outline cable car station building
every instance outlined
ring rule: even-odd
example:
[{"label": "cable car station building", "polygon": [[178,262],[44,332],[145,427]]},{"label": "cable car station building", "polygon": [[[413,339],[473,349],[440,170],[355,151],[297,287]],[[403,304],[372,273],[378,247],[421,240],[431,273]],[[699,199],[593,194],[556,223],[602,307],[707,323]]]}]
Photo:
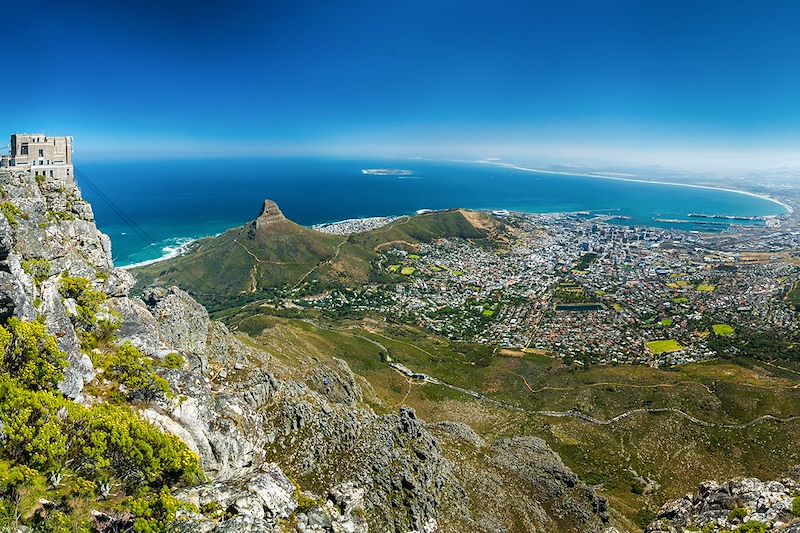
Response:
[{"label": "cable car station building", "polygon": [[9,155],[0,155],[0,168],[15,168],[21,170],[26,168],[30,170],[32,175],[58,178],[73,177],[72,156],[73,148],[72,137],[49,137],[42,134],[15,134],[10,137]]}]

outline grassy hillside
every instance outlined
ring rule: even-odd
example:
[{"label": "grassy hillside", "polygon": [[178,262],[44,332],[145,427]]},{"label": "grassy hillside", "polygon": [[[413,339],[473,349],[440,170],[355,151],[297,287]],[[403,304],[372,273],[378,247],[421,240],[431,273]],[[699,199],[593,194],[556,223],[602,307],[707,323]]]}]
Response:
[{"label": "grassy hillside", "polygon": [[339,245],[345,241],[346,237],[325,234],[308,229],[288,221],[278,221],[255,233],[250,225],[230,230],[218,237],[202,240],[189,253],[167,260],[137,268],[132,271],[137,278],[139,287],[178,285],[195,295],[201,302],[211,309],[228,306],[255,299],[272,288],[295,283],[310,271],[336,255]]},{"label": "grassy hillside", "polygon": [[359,234],[353,236],[353,242],[378,250],[388,247],[401,247],[413,245],[419,242],[427,242],[442,237],[453,237],[469,239],[482,239],[490,236],[490,232],[499,228],[500,224],[486,214],[465,212],[461,210],[428,213],[410,217],[405,217],[395,221],[382,228]]},{"label": "grassy hillside", "polygon": [[458,211],[446,211],[403,218],[376,230],[348,236],[326,234],[296,224],[281,217],[257,228],[253,223],[196,243],[190,251],[180,256],[131,270],[138,280],[137,287],[176,285],[188,291],[212,311],[229,308],[262,298],[277,288],[298,287],[307,282],[314,282],[314,291],[330,286],[363,284],[369,280],[373,262],[381,251],[391,248],[413,248],[416,243],[429,241],[441,237],[484,239],[498,233],[501,225],[488,215]]}]

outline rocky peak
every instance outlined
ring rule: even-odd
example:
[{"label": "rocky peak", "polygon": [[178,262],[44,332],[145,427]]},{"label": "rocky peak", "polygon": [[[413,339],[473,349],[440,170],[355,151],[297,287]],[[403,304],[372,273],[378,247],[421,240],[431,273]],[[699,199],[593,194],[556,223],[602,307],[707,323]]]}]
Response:
[{"label": "rocky peak", "polygon": [[261,211],[259,215],[253,224],[256,229],[278,222],[285,221],[286,218],[276,203],[272,200],[266,199],[263,204]]}]

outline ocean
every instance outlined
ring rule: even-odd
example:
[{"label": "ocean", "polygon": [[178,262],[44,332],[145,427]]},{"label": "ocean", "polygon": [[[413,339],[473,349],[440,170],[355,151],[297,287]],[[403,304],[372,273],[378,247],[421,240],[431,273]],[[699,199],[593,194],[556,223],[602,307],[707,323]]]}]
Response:
[{"label": "ocean", "polygon": [[[353,218],[410,214],[422,209],[468,208],[547,213],[583,211],[631,217],[619,223],[676,228],[697,231],[722,231],[729,223],[745,224],[749,222],[686,217],[691,213],[738,216],[761,216],[783,214],[786,209],[768,200],[728,191],[582,176],[543,173],[479,163],[421,160],[385,160],[287,157],[258,159],[76,162],[76,175],[84,196],[92,203],[99,229],[110,236],[115,265],[127,266],[172,255],[191,240],[220,233],[256,218],[264,198],[274,199],[289,219],[306,226]],[[362,173],[363,169],[397,169],[405,171],[388,175]]]}]

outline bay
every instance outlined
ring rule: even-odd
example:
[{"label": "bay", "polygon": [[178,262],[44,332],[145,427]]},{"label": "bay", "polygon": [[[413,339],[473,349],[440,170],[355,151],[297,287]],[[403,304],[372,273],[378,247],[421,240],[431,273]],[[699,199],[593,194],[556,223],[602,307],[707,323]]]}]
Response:
[{"label": "bay", "polygon": [[[256,218],[264,198],[274,199],[288,218],[306,226],[352,218],[410,214],[422,209],[470,208],[545,213],[584,211],[629,217],[620,223],[705,231],[722,231],[731,220],[688,218],[689,213],[736,216],[763,216],[784,214],[786,209],[771,201],[730,191],[594,177],[536,172],[482,163],[418,160],[275,157],[254,159],[76,162],[76,176],[86,198],[92,203],[99,228],[111,237],[113,256],[118,267],[154,260],[175,253],[190,240],[216,234]],[[407,172],[364,174],[364,169],[393,169]]]}]

